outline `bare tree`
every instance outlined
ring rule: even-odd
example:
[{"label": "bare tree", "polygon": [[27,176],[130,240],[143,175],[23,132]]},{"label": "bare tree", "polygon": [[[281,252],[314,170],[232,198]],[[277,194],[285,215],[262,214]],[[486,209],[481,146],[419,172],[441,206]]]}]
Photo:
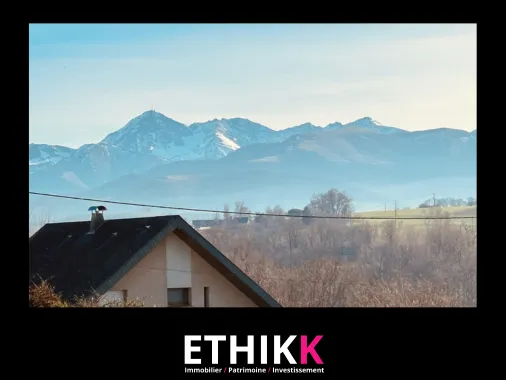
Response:
[{"label": "bare tree", "polygon": [[44,212],[37,214],[36,215],[33,211],[29,211],[29,236],[31,236],[46,224],[51,222],[53,220],[52,219],[49,212]]},{"label": "bare tree", "polygon": [[393,221],[384,221],[381,225],[381,230],[384,237],[389,246],[392,246],[394,241],[396,231],[395,222]]},{"label": "bare tree", "polygon": [[303,223],[307,225],[311,223],[312,221],[311,217],[310,219],[311,214],[311,210],[310,210],[309,206],[305,206],[303,210],[302,214],[304,218],[302,219]]},{"label": "bare tree", "polygon": [[286,222],[284,230],[290,252],[299,247],[299,240],[301,235],[302,225],[299,219],[295,219]]},{"label": "bare tree", "polygon": [[277,215],[281,215],[285,214],[285,212],[281,206],[280,205],[276,205],[272,210],[272,213]]},{"label": "bare tree", "polygon": [[248,213],[250,212],[249,208],[248,208],[245,206],[243,201],[236,201],[235,204],[235,212],[238,213]]},{"label": "bare tree", "polygon": [[231,219],[231,214],[229,213],[230,209],[229,205],[227,202],[224,206],[224,210],[223,217],[224,220],[228,220]]},{"label": "bare tree", "polygon": [[352,199],[343,192],[336,189],[331,189],[326,192],[314,195],[307,207],[312,214],[319,214],[337,216],[350,216],[354,209],[353,206]]}]

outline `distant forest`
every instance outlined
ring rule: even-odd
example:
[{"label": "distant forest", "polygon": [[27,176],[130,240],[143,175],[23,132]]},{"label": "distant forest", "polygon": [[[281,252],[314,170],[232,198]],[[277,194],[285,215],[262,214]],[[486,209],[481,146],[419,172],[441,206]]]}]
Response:
[{"label": "distant forest", "polygon": [[425,201],[418,206],[419,208],[442,207],[468,206],[476,206],[477,202],[476,198],[472,197],[468,197],[467,200],[462,199],[458,198],[451,198],[440,198],[439,199],[435,198],[429,199]]}]

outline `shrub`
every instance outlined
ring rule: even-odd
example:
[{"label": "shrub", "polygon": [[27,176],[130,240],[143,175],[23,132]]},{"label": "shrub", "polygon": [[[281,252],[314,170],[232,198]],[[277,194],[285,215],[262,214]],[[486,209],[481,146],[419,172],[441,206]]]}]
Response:
[{"label": "shrub", "polygon": [[84,307],[88,308],[103,307],[142,307],[143,303],[139,299],[129,300],[125,303],[120,301],[114,301],[105,303],[101,303],[98,295],[86,298],[84,297],[76,297],[74,301],[72,302],[65,301],[61,296],[55,292],[54,287],[49,284],[46,280],[43,280],[38,283],[32,283],[29,287],[29,306],[39,308],[76,308]]}]

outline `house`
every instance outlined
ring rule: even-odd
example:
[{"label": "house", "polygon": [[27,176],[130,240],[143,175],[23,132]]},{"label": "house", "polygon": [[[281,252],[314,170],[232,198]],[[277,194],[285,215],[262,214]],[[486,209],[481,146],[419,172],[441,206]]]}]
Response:
[{"label": "house", "polygon": [[199,229],[204,228],[208,228],[218,226],[220,225],[222,221],[218,219],[212,219],[208,220],[193,220],[192,223],[194,227],[194,228]]},{"label": "house", "polygon": [[247,224],[251,221],[248,217],[237,217],[230,219],[221,219],[199,220],[193,220],[192,223],[195,229],[199,230],[208,229],[213,227],[228,226],[233,226]]},{"label": "house", "polygon": [[106,207],[91,208],[91,221],[46,224],[29,239],[29,283],[45,279],[67,300],[71,300],[76,296],[90,296],[98,293],[104,301],[141,298],[146,306],[191,307],[280,307],[282,306],[179,216],[164,216],[124,219],[105,220],[103,212]]}]

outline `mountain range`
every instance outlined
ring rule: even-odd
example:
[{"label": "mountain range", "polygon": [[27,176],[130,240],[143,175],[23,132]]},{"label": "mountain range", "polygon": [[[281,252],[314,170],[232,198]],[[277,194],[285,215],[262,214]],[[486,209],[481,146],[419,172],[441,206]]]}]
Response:
[{"label": "mountain range", "polygon": [[[57,145],[29,144],[29,165],[30,189],[34,191],[83,196],[134,202],[174,204],[183,202],[185,206],[221,208],[225,201],[243,200],[252,207],[261,208],[268,204],[287,203],[285,207],[298,207],[314,193],[333,187],[346,190],[361,203],[375,204],[389,200],[394,196],[407,202],[415,202],[436,191],[450,191],[454,188],[467,194],[448,194],[448,196],[467,196],[475,194],[476,170],[476,130],[469,132],[463,130],[443,128],[412,132],[383,125],[368,116],[347,124],[336,122],[323,127],[308,123],[277,131],[244,118],[216,119],[187,126],[150,109],[133,119],[122,128],[109,134],[97,144],[86,144],[77,149]],[[48,199],[30,199],[35,207],[47,203]]]}]

